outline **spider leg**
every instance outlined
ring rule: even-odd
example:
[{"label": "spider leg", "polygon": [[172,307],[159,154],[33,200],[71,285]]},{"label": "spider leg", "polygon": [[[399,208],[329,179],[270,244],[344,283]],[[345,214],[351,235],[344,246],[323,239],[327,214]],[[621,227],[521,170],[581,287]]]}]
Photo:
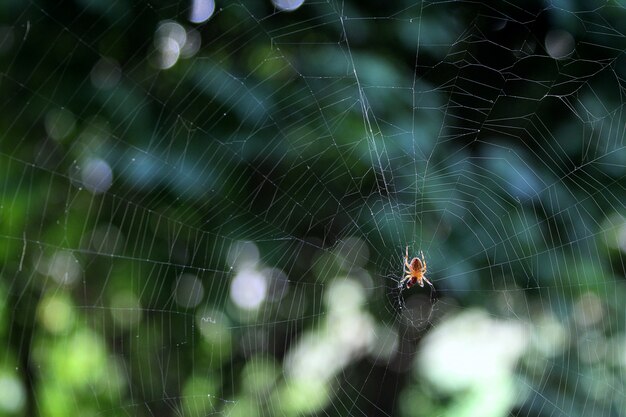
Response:
[{"label": "spider leg", "polygon": [[404,287],[406,284],[406,289],[408,289],[416,283],[416,279],[413,275],[409,274],[407,274],[401,282],[401,286]]},{"label": "spider leg", "polygon": [[408,261],[408,246],[406,246],[405,260],[404,261],[405,266],[409,268],[410,270],[411,268],[411,266]]},{"label": "spider leg", "polygon": [[424,256],[423,251],[420,250],[420,254],[422,266],[421,270],[423,274],[424,273],[425,273],[427,269],[426,262]]},{"label": "spider leg", "polygon": [[[401,288],[404,286],[407,281],[409,281],[412,276],[411,275],[407,273],[407,275],[403,276],[405,277],[401,279],[398,284],[398,287]],[[406,274],[406,271],[405,272]]]},{"label": "spider leg", "polygon": [[433,290],[434,291],[435,291],[435,287],[434,286],[426,277],[422,277],[422,280],[426,282],[426,283],[430,285],[430,286]]}]

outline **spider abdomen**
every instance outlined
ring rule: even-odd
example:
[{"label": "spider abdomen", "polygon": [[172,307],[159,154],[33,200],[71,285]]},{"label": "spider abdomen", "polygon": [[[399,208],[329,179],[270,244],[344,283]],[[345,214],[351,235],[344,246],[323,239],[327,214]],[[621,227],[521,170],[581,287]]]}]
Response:
[{"label": "spider abdomen", "polygon": [[422,263],[419,258],[413,258],[411,261],[411,269],[417,271],[422,269]]}]

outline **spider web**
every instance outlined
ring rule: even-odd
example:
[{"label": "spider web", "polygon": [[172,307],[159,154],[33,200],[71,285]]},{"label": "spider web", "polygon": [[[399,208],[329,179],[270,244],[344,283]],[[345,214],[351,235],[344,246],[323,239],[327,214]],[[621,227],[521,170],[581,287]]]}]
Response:
[{"label": "spider web", "polygon": [[[623,81],[626,10],[621,2],[399,2],[388,6],[349,2],[150,2],[81,0],[74,2],[17,2],[0,5],[0,126],[0,249],[3,259],[0,286],[0,356],[0,415],[259,416],[263,415],[500,416],[625,416],[624,252],[626,248],[624,113]],[[434,288],[402,285],[405,247],[412,258],[423,251]]]}]

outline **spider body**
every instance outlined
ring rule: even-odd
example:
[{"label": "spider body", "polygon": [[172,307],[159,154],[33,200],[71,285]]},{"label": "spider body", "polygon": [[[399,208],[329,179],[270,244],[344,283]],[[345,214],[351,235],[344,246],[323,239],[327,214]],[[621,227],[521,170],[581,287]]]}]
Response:
[{"label": "spider body", "polygon": [[400,286],[406,285],[407,290],[417,283],[420,287],[424,287],[424,281],[434,288],[433,285],[425,276],[427,269],[427,265],[422,252],[420,252],[420,258],[416,257],[412,258],[409,263],[408,247],[407,245],[405,254],[404,265],[407,268],[403,271],[406,274],[400,283]]}]

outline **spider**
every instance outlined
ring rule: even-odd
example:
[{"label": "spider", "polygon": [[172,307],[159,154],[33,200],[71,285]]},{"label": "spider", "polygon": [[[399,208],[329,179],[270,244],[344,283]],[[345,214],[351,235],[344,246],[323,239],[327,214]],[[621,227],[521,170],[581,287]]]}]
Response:
[{"label": "spider", "polygon": [[421,258],[414,257],[409,263],[408,247],[407,245],[405,255],[404,266],[409,269],[404,269],[405,277],[400,281],[400,286],[404,286],[405,281],[407,290],[417,283],[420,287],[424,287],[424,282],[428,283],[434,290],[433,284],[425,277],[427,267],[423,252],[420,251]]}]

